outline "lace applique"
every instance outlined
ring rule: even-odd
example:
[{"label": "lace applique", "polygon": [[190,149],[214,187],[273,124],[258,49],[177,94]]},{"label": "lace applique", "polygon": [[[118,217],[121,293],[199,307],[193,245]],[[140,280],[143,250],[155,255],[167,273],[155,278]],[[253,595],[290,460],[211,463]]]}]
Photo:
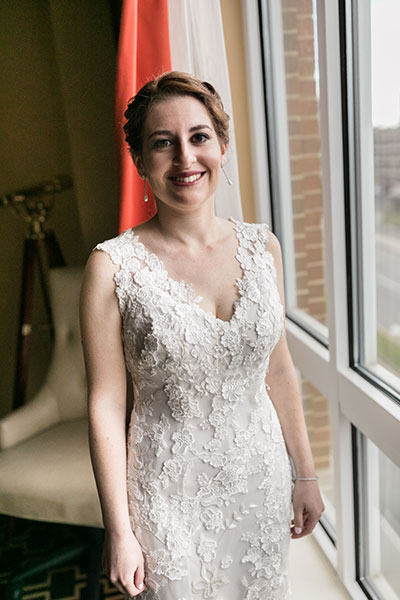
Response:
[{"label": "lace applique", "polygon": [[194,594],[201,594],[201,597],[206,598],[218,598],[217,594],[219,589],[230,581],[227,578],[219,572],[216,565],[207,565],[203,563],[201,566],[201,582],[192,583],[192,590]]}]

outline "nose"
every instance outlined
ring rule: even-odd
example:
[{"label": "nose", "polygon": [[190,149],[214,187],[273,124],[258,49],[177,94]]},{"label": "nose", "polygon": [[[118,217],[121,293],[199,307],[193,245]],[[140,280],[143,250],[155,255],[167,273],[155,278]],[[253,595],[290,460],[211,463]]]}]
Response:
[{"label": "nose", "polygon": [[181,141],[175,145],[176,150],[175,155],[173,159],[174,164],[181,167],[187,167],[192,165],[195,160],[195,156],[193,148],[188,141],[181,140]]}]

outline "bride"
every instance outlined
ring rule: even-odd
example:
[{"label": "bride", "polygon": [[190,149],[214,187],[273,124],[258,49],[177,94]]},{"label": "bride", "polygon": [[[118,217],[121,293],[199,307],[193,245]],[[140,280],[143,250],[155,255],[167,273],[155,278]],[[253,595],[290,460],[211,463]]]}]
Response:
[{"label": "bride", "polygon": [[[158,213],[148,221],[96,246],[87,263],[81,294],[81,324],[88,385],[89,432],[92,461],[102,509],[105,532],[103,566],[112,583],[125,595],[164,600],[199,598],[237,599],[289,599],[288,563],[289,541],[310,534],[324,510],[309,444],[295,370],[288,348],[284,326],[284,293],[280,243],[266,225],[243,223],[215,216],[214,198],[229,145],[228,117],[213,86],[185,73],[169,72],[146,84],[128,104],[124,128],[131,155],[140,176],[151,185]],[[126,366],[133,380],[134,406],[126,436]],[[296,469],[293,477],[289,455]]]}]

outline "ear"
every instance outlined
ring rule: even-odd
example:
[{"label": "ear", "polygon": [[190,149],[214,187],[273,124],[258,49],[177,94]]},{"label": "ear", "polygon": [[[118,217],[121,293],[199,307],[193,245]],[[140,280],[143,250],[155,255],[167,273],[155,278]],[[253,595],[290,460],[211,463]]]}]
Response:
[{"label": "ear", "polygon": [[227,143],[223,143],[222,145],[221,143],[221,165],[223,165],[226,163],[227,159],[227,151],[228,145]]},{"label": "ear", "polygon": [[136,168],[138,173],[141,178],[145,175],[145,171],[142,159],[140,155],[135,153],[131,151],[131,156]]}]

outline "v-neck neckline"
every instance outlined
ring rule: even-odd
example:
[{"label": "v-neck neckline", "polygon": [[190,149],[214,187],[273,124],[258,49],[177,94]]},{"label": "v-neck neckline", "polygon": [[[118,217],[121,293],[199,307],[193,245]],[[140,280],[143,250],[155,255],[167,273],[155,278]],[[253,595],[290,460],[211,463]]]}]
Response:
[{"label": "v-neck neckline", "polygon": [[237,220],[230,216],[227,220],[233,223],[233,230],[235,233],[237,241],[236,253],[234,258],[238,261],[242,271],[242,275],[235,279],[235,285],[238,295],[232,306],[232,312],[231,317],[227,320],[217,317],[214,313],[203,308],[199,303],[204,297],[196,294],[192,283],[184,280],[179,281],[175,278],[171,277],[163,262],[156,253],[149,251],[144,243],[140,240],[140,236],[136,233],[132,227],[131,231],[134,240],[140,247],[144,253],[146,266],[150,262],[152,263],[151,268],[155,265],[163,275],[163,281],[167,281],[170,285],[170,293],[173,294],[175,288],[179,287],[185,290],[187,294],[187,302],[191,304],[204,318],[210,318],[223,327],[230,327],[235,320],[238,306],[243,297],[242,290],[242,284],[245,278],[246,273],[244,263],[240,260],[240,256],[242,247],[241,240],[242,236],[241,233],[240,224]]}]

